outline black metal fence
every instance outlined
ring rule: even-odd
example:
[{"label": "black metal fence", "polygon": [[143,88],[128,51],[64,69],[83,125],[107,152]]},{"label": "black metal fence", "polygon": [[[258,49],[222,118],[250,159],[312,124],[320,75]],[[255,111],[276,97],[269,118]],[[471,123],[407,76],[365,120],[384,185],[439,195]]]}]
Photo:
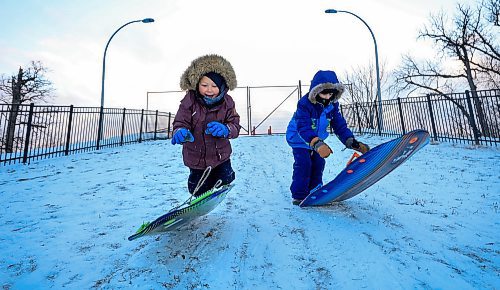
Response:
[{"label": "black metal fence", "polygon": [[[382,117],[378,116],[378,102],[368,103],[344,103],[352,98],[347,95],[342,97],[341,110],[348,123],[349,127],[357,134],[370,133],[387,136],[398,136],[414,129],[424,129],[430,132],[433,140],[492,146],[500,144],[499,128],[500,108],[500,89],[493,89],[474,92],[469,92],[394,99],[382,101]],[[285,133],[288,123],[296,109],[297,99],[301,97],[304,85],[299,81],[297,85],[283,86],[258,86],[238,87],[230,93],[235,101],[237,112],[241,115],[240,123],[242,127],[240,134],[254,135],[273,134],[281,134]],[[150,94],[164,94],[158,99],[169,100],[170,104],[169,110],[175,110],[178,106],[178,102],[173,100],[182,98],[185,93],[180,91],[165,91],[161,92],[148,92],[147,99],[149,100]]]},{"label": "black metal fence", "polygon": [[[174,115],[170,113],[155,111],[107,108],[101,109],[97,107],[51,106],[30,104],[32,105],[0,105],[0,164],[12,164],[18,162],[29,163],[33,160],[70,154],[70,153],[87,151],[150,140],[165,139],[170,138],[169,134]],[[102,137],[99,139],[99,123],[102,115]]]},{"label": "black metal fence", "polygon": [[[173,114],[156,111],[104,108],[101,115],[100,107],[51,106],[50,105],[0,105],[0,164],[25,163],[43,158],[58,156],[145,141],[170,138]],[[398,136],[415,129],[425,129],[430,131],[432,140],[493,146],[500,144],[500,88],[481,91],[396,99],[382,101],[382,117],[378,116],[378,102],[345,104],[341,104],[341,110],[351,129],[358,134],[368,133],[386,136]],[[249,88],[242,97],[246,97],[247,124],[242,129],[242,134],[256,135],[256,128],[269,126],[268,133],[284,133],[287,124],[293,113],[296,102],[292,96],[300,97],[300,84],[295,87],[280,87],[286,97],[274,108],[266,108],[271,112],[259,115],[254,112],[259,109],[253,101],[251,106]],[[252,126],[254,117],[262,119],[257,126]],[[102,137],[99,139],[100,119],[102,115]],[[244,106],[245,101],[236,99],[236,103]],[[271,124],[276,124],[275,129],[271,132]],[[267,87],[257,87],[262,90]]]},{"label": "black metal fence", "polygon": [[377,107],[379,102],[369,103],[356,103],[341,106],[342,112],[350,127],[357,133],[374,133],[387,136],[398,136],[414,129],[427,129],[431,134],[431,138],[436,141],[448,141],[458,143],[466,143],[479,145],[498,146],[500,142],[500,89],[494,89],[474,92],[457,93],[442,95],[429,95],[421,97],[403,98],[382,101],[382,118],[379,118]]}]

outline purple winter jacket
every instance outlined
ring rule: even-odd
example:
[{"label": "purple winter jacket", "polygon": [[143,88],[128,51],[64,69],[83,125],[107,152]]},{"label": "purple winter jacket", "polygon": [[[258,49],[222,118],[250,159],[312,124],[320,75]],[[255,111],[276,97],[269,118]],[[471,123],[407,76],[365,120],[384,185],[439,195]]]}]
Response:
[{"label": "purple winter jacket", "polygon": [[[228,160],[232,152],[232,148],[228,139],[238,138],[241,126],[239,125],[240,117],[235,109],[235,104],[231,96],[226,93],[222,103],[210,109],[206,107],[196,95],[193,90],[189,90],[183,99],[175,116],[173,124],[174,133],[178,128],[186,128],[194,135],[194,142],[187,142],[183,144],[183,161],[186,166],[193,169],[204,169],[209,166],[215,167]],[[205,133],[208,122],[217,121],[228,126],[229,130],[228,138],[219,138]]]}]

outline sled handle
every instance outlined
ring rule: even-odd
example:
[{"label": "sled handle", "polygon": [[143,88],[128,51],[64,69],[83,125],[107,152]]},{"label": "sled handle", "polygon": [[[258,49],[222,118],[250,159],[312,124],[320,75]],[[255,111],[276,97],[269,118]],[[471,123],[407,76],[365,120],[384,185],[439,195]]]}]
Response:
[{"label": "sled handle", "polygon": [[346,165],[347,166],[351,164],[355,159],[361,156],[361,155],[356,152],[354,152],[349,160]]}]

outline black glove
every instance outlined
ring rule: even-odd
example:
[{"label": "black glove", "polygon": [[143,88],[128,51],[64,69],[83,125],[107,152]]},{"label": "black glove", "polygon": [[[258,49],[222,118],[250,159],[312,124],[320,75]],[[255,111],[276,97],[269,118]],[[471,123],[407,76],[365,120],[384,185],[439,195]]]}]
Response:
[{"label": "black glove", "polygon": [[345,145],[347,148],[356,150],[357,151],[364,154],[370,150],[370,147],[367,145],[361,142],[357,141],[354,137],[351,137],[346,140]]}]

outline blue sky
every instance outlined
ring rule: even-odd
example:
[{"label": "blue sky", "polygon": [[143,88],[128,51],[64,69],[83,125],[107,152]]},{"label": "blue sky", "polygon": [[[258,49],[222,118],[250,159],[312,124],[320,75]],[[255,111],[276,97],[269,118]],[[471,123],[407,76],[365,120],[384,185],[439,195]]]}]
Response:
[{"label": "blue sky", "polygon": [[[371,27],[377,39],[380,62],[386,62],[389,69],[397,65],[403,53],[427,56],[432,52],[430,47],[416,41],[417,32],[426,22],[430,13],[445,9],[452,15],[457,2],[452,0],[430,1],[365,0],[351,1],[312,1],[258,0],[245,2],[225,0],[204,1],[200,0],[102,1],[93,0],[87,1],[4,1],[0,10],[0,73],[9,75],[32,60],[41,60],[50,70],[49,77],[57,90],[57,97],[51,103],[98,106],[100,101],[100,88],[104,47],[113,32],[128,21],[152,17],[156,21],[151,24],[134,23],[121,30],[110,44],[106,61],[106,106],[137,108],[145,106],[146,91],[178,90],[179,77],[192,59],[207,53],[221,54],[229,60],[235,68],[240,86],[296,84],[299,79],[307,84],[317,69],[332,69],[341,74],[357,66],[364,66],[374,59],[373,41],[368,31],[360,21],[348,14],[327,15],[323,11],[330,8],[350,11],[362,17]],[[157,100],[159,110],[167,100]]]}]

